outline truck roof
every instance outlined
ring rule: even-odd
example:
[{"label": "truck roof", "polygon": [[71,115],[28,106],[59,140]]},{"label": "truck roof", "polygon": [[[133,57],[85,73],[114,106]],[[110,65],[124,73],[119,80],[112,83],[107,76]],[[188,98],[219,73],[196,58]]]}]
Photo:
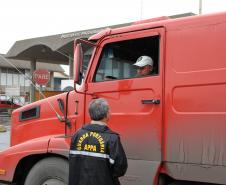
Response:
[{"label": "truck roof", "polygon": [[226,12],[222,12],[218,13],[201,15],[195,15],[187,17],[182,17],[174,19],[173,19],[169,17],[163,17],[145,20],[140,21],[132,23],[130,26],[123,27],[112,29],[109,28],[98,33],[90,37],[89,40],[97,40],[104,36],[111,35],[128,32],[154,28],[163,27],[165,27],[167,31],[172,30],[178,30],[187,28],[191,28],[199,26],[203,26],[213,24],[218,24],[226,22]]}]

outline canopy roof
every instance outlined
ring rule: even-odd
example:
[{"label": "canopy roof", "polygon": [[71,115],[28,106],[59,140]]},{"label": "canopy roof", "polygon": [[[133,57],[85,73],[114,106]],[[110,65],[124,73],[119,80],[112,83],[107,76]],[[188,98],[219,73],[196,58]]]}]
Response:
[{"label": "canopy roof", "polygon": [[[79,31],[55,35],[42,37],[23,40],[17,41],[15,43],[8,52],[5,57],[10,58],[12,58],[22,60],[26,60],[37,59],[43,62],[53,63],[60,64],[68,64],[68,57],[69,55],[73,56],[73,43],[75,39],[82,38],[88,38],[92,35],[97,33],[102,30],[106,29],[107,27],[103,27],[99,28],[91,29]],[[122,24],[110,26],[108,28],[115,28],[130,25],[130,23],[126,23],[128,24]]]},{"label": "canopy roof", "polygon": [[[30,69],[31,66],[29,61],[25,60],[23,60],[9,59],[5,58],[5,55],[1,54],[0,55],[0,67],[9,68],[14,68],[14,66],[20,69]],[[46,69],[50,71],[57,72],[64,72],[64,70],[60,65],[56,64],[45,63],[37,61],[36,65],[36,69]]]}]

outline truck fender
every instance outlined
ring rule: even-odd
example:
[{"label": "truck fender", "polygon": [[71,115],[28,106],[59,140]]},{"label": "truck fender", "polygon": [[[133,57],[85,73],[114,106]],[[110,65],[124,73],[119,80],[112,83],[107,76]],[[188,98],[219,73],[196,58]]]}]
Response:
[{"label": "truck fender", "polygon": [[67,158],[69,158],[69,153],[71,138],[70,136],[59,136],[57,137],[51,138],[49,144],[48,149],[48,153],[58,154],[59,155],[63,156]]},{"label": "truck fender", "polygon": [[32,155],[38,154],[42,154],[47,153],[48,149],[48,145],[50,140],[50,136],[46,136],[44,137],[36,138],[25,142],[11,147],[1,152],[0,153],[0,181],[5,181],[12,182],[14,176],[15,170],[19,162],[25,157]]}]

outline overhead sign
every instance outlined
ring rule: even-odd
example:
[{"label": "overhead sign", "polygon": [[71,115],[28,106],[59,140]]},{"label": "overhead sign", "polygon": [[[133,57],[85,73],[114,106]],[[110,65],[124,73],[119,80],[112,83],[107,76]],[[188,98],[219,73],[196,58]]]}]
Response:
[{"label": "overhead sign", "polygon": [[44,69],[38,69],[34,71],[33,74],[33,81],[40,85],[44,85],[48,83],[50,79],[50,72],[48,70]]},{"label": "overhead sign", "polygon": [[103,28],[99,28],[101,29],[96,29],[92,30],[82,31],[71,33],[62,34],[61,37],[62,38],[64,39],[69,38],[76,37],[80,37],[86,35],[84,36],[88,35],[92,35],[97,33],[105,29]]}]

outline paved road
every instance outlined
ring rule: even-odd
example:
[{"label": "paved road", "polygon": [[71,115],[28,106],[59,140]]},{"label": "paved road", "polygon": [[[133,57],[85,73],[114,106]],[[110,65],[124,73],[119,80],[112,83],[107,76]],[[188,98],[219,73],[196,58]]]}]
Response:
[{"label": "paved road", "polygon": [[[9,147],[10,143],[10,124],[11,126],[10,118],[7,113],[0,110],[0,125],[4,125],[2,126],[6,127],[7,131],[5,132],[0,132],[0,152],[5,149]],[[5,185],[7,184],[0,183],[0,185]]]},{"label": "paved road", "polygon": [[0,132],[0,151],[6,149],[8,146],[9,148],[10,140],[10,129],[11,121],[9,115],[5,112],[0,111],[0,125],[4,125],[2,126],[6,127],[7,131],[5,132]]},{"label": "paved road", "polygon": [[0,151],[1,151],[9,147],[10,143],[10,126],[6,126],[7,130],[7,132],[0,132]]}]

